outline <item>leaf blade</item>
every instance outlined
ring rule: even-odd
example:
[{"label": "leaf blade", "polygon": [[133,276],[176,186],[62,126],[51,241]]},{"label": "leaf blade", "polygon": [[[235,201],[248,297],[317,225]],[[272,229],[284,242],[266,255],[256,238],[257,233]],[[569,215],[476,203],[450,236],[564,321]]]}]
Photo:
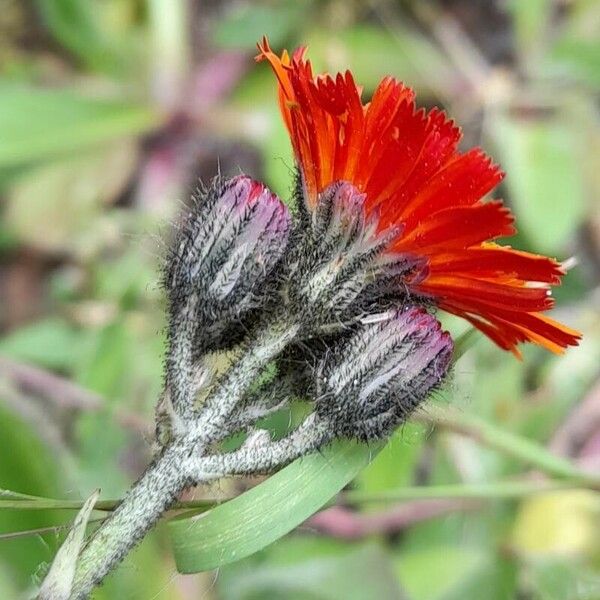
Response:
[{"label": "leaf blade", "polygon": [[56,554],[49,571],[40,589],[38,599],[43,600],[68,600],[71,594],[76,564],[84,540],[85,530],[94,506],[100,494],[100,490],[96,490],[87,500],[75,519],[71,529],[65,541]]},{"label": "leaf blade", "polygon": [[181,573],[192,573],[209,570],[233,562],[250,555],[275,541],[302,523],[336,494],[365,467],[378,449],[350,442],[338,442],[320,454],[311,455],[296,461],[246,493],[201,515],[186,519],[175,519],[168,524],[177,568]]}]

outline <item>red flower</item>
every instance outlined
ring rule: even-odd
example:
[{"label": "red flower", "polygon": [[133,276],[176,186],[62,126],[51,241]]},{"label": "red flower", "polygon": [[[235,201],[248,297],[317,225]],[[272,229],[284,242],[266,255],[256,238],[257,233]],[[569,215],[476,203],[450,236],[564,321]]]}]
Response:
[{"label": "red flower", "polygon": [[383,78],[368,104],[361,102],[361,88],[356,85],[351,73],[313,76],[311,65],[304,57],[305,48],[298,48],[291,58],[285,50],[280,57],[274,54],[265,38],[258,45],[257,61],[268,60],[278,80],[280,109],[301,171],[305,197],[309,208],[314,207],[318,194],[334,181],[348,181],[365,194],[367,211],[379,210],[379,229],[400,225],[400,233],[390,246],[390,251],[413,254],[427,258],[427,275],[408,283],[413,293],[433,299],[439,307],[467,319],[501,347],[519,355],[516,345],[529,340],[559,354],[568,345],[577,345],[580,334],[542,314],[553,306],[549,288],[560,283],[564,271],[559,263],[549,258],[501,246],[489,241],[516,233],[511,212],[498,201],[485,202],[481,199],[501,181],[504,173],[478,148],[460,154],[457,149],[461,130],[438,109],[416,110],[414,91],[390,77]]}]

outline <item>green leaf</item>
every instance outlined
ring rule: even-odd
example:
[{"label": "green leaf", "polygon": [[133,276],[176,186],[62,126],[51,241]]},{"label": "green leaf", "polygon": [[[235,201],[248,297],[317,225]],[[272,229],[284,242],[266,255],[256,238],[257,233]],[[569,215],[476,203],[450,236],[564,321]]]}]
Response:
[{"label": "green leaf", "polygon": [[95,504],[101,491],[97,489],[87,500],[77,515],[70,531],[62,545],[59,549],[45,578],[40,588],[39,595],[39,600],[68,600],[71,594],[76,564],[84,539],[86,528]]},{"label": "green leaf", "polygon": [[145,132],[155,127],[160,121],[159,115],[147,107],[116,100],[91,98],[70,90],[45,90],[28,86],[0,83],[0,168],[12,167],[66,153],[72,153],[91,146],[126,136]]},{"label": "green leaf", "polygon": [[398,569],[400,580],[407,590],[411,600],[461,600],[465,598],[486,598],[486,600],[502,600],[514,597],[514,579],[499,559],[491,552],[478,546],[465,547],[444,545],[440,544],[404,553],[397,560]]},{"label": "green leaf", "polygon": [[215,43],[221,47],[247,49],[254,48],[258,40],[267,35],[271,44],[276,47],[282,44],[291,31],[298,27],[298,22],[307,10],[309,2],[299,3],[289,1],[264,5],[254,3],[242,4],[236,7],[233,11],[217,24],[214,34]]},{"label": "green leaf", "polygon": [[72,368],[78,357],[81,347],[81,338],[77,331],[65,321],[59,318],[49,318],[15,330],[0,341],[0,353],[22,361],[34,363],[43,367],[65,370]]},{"label": "green leaf", "polygon": [[323,29],[312,31],[306,42],[309,47],[310,56],[315,64],[331,72],[344,71],[351,66],[355,80],[365,88],[366,94],[375,88],[383,76],[392,75],[408,83],[421,91],[443,91],[450,81],[455,70],[441,51],[426,37],[411,29],[395,23],[393,32],[369,25],[359,25],[339,31],[333,36],[330,30]]},{"label": "green leaf", "polygon": [[600,87],[600,41],[596,40],[584,40],[579,37],[565,37],[556,44],[551,53],[551,57],[557,62],[566,65],[569,69],[568,75],[576,75],[597,88]]},{"label": "green leaf", "polygon": [[123,320],[119,320],[103,328],[92,342],[88,351],[82,359],[77,375],[77,381],[85,388],[100,394],[107,399],[106,410],[99,413],[80,413],[76,428],[76,435],[79,442],[79,455],[82,466],[82,481],[86,487],[90,487],[101,480],[104,493],[116,496],[122,494],[126,482],[122,470],[115,468],[126,441],[126,434],[110,413],[110,407],[123,402],[128,376],[132,369],[131,362],[133,355],[132,342]]},{"label": "green leaf", "polygon": [[[233,573],[223,573],[219,586],[223,598],[230,600],[250,600],[258,598],[313,598],[321,600],[362,600],[366,598],[375,598],[379,600],[401,600],[405,598],[400,589],[389,556],[380,546],[370,543],[355,547],[344,548],[334,554],[330,552],[319,552],[319,548],[315,546],[310,557],[279,565],[274,559],[255,565],[243,565],[247,568],[236,569]],[[287,548],[280,543],[277,547],[278,553],[285,553]]]},{"label": "green leaf", "polygon": [[[72,482],[66,481],[53,451],[39,440],[28,425],[4,408],[0,397],[0,454],[3,458],[0,462],[0,481],[3,487],[18,490],[28,495],[32,494],[48,497],[54,497],[64,494],[64,489],[72,489]],[[50,560],[55,549],[54,534],[44,535],[43,540],[50,543],[50,548],[44,543],[40,543],[40,536],[8,540],[0,544],[0,563],[9,566],[15,582],[24,587],[31,584],[31,577],[41,562]],[[54,511],[23,511],[18,509],[10,510],[0,511],[0,533],[17,532],[53,525],[63,524],[66,516]]]},{"label": "green leaf", "polygon": [[100,70],[113,71],[118,68],[122,58],[116,50],[114,40],[110,40],[101,27],[102,20],[103,3],[86,0],[36,0],[43,19],[50,30],[54,35],[66,48],[85,61],[90,67]]},{"label": "green leaf", "polygon": [[528,561],[524,566],[529,585],[528,594],[536,600],[594,600],[597,596],[597,592],[600,588],[600,574],[597,567],[579,558],[571,558],[563,556]]},{"label": "green leaf", "polygon": [[577,127],[557,119],[549,120],[519,119],[508,116],[498,116],[494,123],[493,131],[500,154],[501,164],[508,174],[506,180],[516,212],[518,227],[534,245],[534,250],[550,254],[558,254],[562,252],[583,218],[586,209],[581,164],[579,137]]},{"label": "green leaf", "polygon": [[474,416],[451,409],[444,409],[436,406],[430,405],[427,410],[416,414],[413,418],[417,421],[431,424],[472,438],[480,443],[542,470],[549,474],[574,481],[595,485],[599,483],[600,478],[581,469],[575,464],[563,457],[556,455],[543,446],[503,428]]},{"label": "green leaf", "polygon": [[83,155],[49,163],[27,171],[14,181],[7,194],[6,227],[27,245],[48,252],[72,252],[86,256],[92,255],[102,243],[103,232],[101,214],[105,206],[117,197],[131,176],[136,165],[137,149],[132,140],[121,140],[119,144],[101,148]]},{"label": "green leaf", "polygon": [[556,62],[565,67],[561,74],[569,78],[578,77],[588,84],[596,88],[600,87],[600,4],[595,0],[584,0],[573,3],[561,24],[559,35],[549,53],[548,57],[549,67],[555,67]]},{"label": "green leaf", "polygon": [[510,0],[507,6],[511,13],[513,18],[515,33],[519,48],[525,55],[529,56],[534,52],[541,50],[541,45],[544,41],[544,30],[548,27],[549,23],[550,11],[552,7],[552,0],[529,0],[525,1],[519,0]]},{"label": "green leaf", "polygon": [[419,461],[422,455],[424,444],[427,438],[427,430],[421,425],[407,422],[398,429],[385,447],[377,456],[359,475],[355,484],[358,490],[363,490],[366,494],[396,489],[411,485],[414,480]]},{"label": "green leaf", "polygon": [[321,454],[314,454],[298,460],[274,475],[258,486],[238,497],[201,515],[170,521],[169,526],[177,569],[182,573],[193,573],[213,569],[248,556],[282,537],[303,522],[325,504],[359,473],[378,449],[349,442],[337,442]]}]

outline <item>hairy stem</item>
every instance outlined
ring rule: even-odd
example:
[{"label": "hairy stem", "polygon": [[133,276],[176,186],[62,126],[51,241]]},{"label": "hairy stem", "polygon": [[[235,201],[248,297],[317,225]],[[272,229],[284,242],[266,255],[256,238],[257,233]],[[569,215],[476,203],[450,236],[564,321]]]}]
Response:
[{"label": "hairy stem", "polygon": [[121,504],[88,540],[79,558],[74,584],[73,599],[86,598],[95,585],[99,584],[103,579],[145,535],[176,500],[182,490],[191,485],[210,480],[224,473],[213,464],[211,471],[203,471],[200,460],[204,448],[215,440],[221,439],[223,431],[227,430],[227,420],[264,366],[284,349],[297,333],[297,327],[276,320],[258,334],[212,395],[206,401],[201,410],[187,429],[187,433],[169,443],[128,493]]},{"label": "hairy stem", "polygon": [[72,600],[86,599],[93,588],[101,582],[105,577],[145,535],[176,500],[181,491],[191,483],[189,475],[181,467],[190,450],[187,445],[175,443],[166,448],[163,452],[148,468],[113,513],[88,540],[79,557],[73,587]]},{"label": "hairy stem", "polygon": [[114,512],[88,541],[79,557],[71,600],[83,600],[145,535],[148,531],[175,502],[181,491],[190,485],[213,480],[224,476],[267,472],[284,465],[322,446],[330,440],[329,425],[312,414],[291,434],[280,440],[259,445],[245,446],[235,452],[210,456],[199,456],[192,442],[170,444],[141,477]]},{"label": "hairy stem", "polygon": [[328,421],[319,418],[316,414],[312,412],[299,427],[287,436],[277,441],[258,446],[246,445],[234,452],[207,456],[195,456],[189,457],[187,469],[196,477],[202,479],[235,475],[253,475],[270,472],[276,468],[286,465],[296,459],[322,447],[332,440],[331,426]]},{"label": "hairy stem", "polygon": [[300,326],[287,320],[275,320],[267,327],[259,332],[257,336],[248,343],[247,350],[230,370],[220,384],[217,390],[206,400],[201,412],[190,431],[190,435],[194,435],[200,440],[217,440],[222,438],[225,430],[229,435],[228,420],[265,366],[282,352],[296,338]]}]

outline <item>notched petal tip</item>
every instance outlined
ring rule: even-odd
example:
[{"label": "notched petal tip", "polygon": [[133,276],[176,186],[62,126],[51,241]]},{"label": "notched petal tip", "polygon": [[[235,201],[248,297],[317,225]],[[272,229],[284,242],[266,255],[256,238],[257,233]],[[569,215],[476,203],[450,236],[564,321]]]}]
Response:
[{"label": "notched petal tip", "polygon": [[[413,272],[401,281],[409,293],[426,295],[427,300],[470,320],[501,347],[517,354],[516,344],[529,341],[554,351],[574,343],[578,338],[574,333],[556,332],[560,324],[549,326],[536,311],[548,310],[553,303],[544,293],[548,285],[558,285],[570,264],[500,247],[487,251],[493,239],[515,235],[516,231],[513,214],[500,202],[483,200],[506,177],[504,172],[479,146],[459,153],[460,127],[440,109],[423,110],[416,107],[414,91],[392,77],[383,78],[368,103],[362,104],[359,88],[349,70],[335,75],[321,74],[314,77],[303,48],[298,49],[290,60],[285,51],[280,59],[272,51],[267,40],[259,42],[260,60],[268,59],[279,81],[281,109],[301,172],[305,202],[308,211],[318,211],[318,196],[334,181],[348,181],[365,195],[366,219],[374,215],[380,232],[396,230],[398,235],[389,242],[388,252],[419,257],[428,263],[417,276]],[[476,296],[482,289],[487,292],[483,299]]]}]

